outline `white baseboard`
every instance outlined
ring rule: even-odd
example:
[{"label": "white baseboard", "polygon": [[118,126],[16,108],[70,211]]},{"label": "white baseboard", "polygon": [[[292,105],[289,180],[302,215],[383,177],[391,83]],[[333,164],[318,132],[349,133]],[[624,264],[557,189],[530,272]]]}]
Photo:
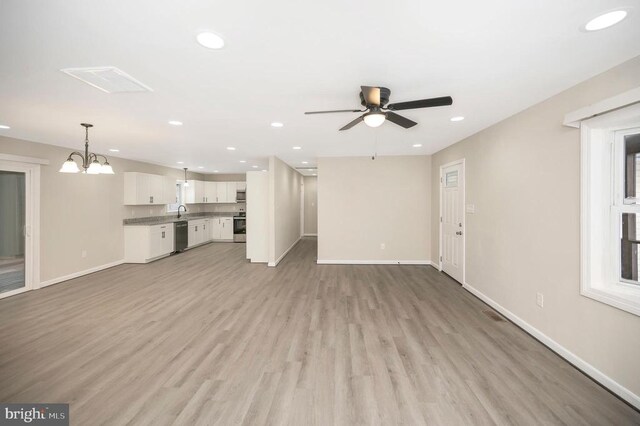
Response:
[{"label": "white baseboard", "polygon": [[359,265],[431,265],[431,261],[427,260],[334,260],[318,259],[317,264]]},{"label": "white baseboard", "polygon": [[305,237],[312,236],[316,236],[319,234],[315,233],[306,233],[302,235]]},{"label": "white baseboard", "polygon": [[466,283],[462,287],[489,305],[532,336],[590,377],[633,406],[640,410],[640,397],[614,380],[561,345],[537,329],[470,285]]},{"label": "white baseboard", "polygon": [[273,262],[268,262],[268,264],[266,264],[270,267],[274,267],[277,266],[284,257],[288,254],[290,250],[292,250],[295,245],[301,240],[301,236],[300,236],[280,257]]},{"label": "white baseboard", "polygon": [[95,267],[56,278],[41,282],[39,288],[45,287],[79,277],[100,271],[106,269],[120,265],[124,263],[124,259]]}]

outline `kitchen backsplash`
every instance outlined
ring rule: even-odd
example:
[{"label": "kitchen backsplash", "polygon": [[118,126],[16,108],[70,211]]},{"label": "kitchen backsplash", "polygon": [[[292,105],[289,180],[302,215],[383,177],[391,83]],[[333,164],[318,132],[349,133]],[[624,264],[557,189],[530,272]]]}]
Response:
[{"label": "kitchen backsplash", "polygon": [[[166,205],[147,206],[124,206],[124,219],[129,219],[145,217],[168,215],[175,215],[177,212],[167,212]],[[242,203],[236,204],[190,204],[186,205],[188,213],[215,212],[229,212],[234,213],[242,211],[245,211],[246,204]]]}]

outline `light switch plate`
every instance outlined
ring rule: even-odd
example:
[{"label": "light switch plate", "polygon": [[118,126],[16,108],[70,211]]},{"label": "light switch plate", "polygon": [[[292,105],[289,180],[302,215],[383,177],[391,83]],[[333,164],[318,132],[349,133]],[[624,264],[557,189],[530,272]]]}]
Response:
[{"label": "light switch plate", "polygon": [[475,213],[475,205],[473,204],[467,204],[466,207],[466,212],[471,214]]}]

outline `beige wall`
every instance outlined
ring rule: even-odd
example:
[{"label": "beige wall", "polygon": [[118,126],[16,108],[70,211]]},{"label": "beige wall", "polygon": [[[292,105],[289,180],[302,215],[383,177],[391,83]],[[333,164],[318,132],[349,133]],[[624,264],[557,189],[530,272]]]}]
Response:
[{"label": "beige wall", "polygon": [[269,264],[276,264],[287,251],[301,236],[301,197],[302,175],[298,172],[276,157],[271,157],[269,164],[270,217],[270,241]]},{"label": "beige wall", "polygon": [[[43,282],[121,260],[123,259],[123,227],[122,222],[124,218],[164,214],[166,206],[123,206],[124,193],[123,172],[132,171],[174,176],[178,179],[184,177],[181,170],[121,159],[109,156],[109,161],[116,174],[108,175],[63,174],[58,172],[62,163],[68,156],[70,149],[4,137],[0,137],[0,153],[33,157],[49,160],[50,164],[41,167],[40,247],[41,256],[40,277]],[[202,175],[189,173],[189,179],[203,179]],[[199,210],[198,205],[189,211]],[[80,255],[86,250],[86,258]]]},{"label": "beige wall", "polygon": [[304,188],[304,210],[303,233],[306,235],[313,235],[317,234],[317,177],[313,176],[306,176],[303,178]]},{"label": "beige wall", "polygon": [[[379,157],[373,161],[370,157],[320,158],[318,164],[318,261],[408,261],[425,262],[431,260],[430,232],[431,216],[431,158],[427,156],[398,156],[394,157]],[[384,242],[385,249],[380,248]]]},{"label": "beige wall", "polygon": [[[466,214],[466,279],[467,283],[636,394],[640,396],[640,317],[579,295],[580,211],[580,130],[561,126],[563,117],[567,113],[640,85],[640,56],[631,61],[583,83],[468,138],[434,155],[432,174],[432,251],[434,260],[438,254],[439,166],[462,157],[466,159],[466,203],[475,205],[475,214]],[[536,306],[536,292],[544,293],[544,309]]]}]

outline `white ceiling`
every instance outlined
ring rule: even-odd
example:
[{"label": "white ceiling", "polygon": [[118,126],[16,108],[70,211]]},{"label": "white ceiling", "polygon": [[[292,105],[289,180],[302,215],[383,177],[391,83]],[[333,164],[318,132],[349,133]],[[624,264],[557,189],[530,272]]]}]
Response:
[{"label": "white ceiling", "polygon": [[[1,0],[0,5],[0,123],[12,126],[1,135],[81,149],[84,136],[80,121],[95,124],[90,136],[92,149],[109,155],[109,148],[121,149],[117,156],[179,167],[178,160],[195,171],[229,173],[266,168],[268,155],[276,155],[297,168],[303,160],[314,166],[318,156],[430,154],[583,80],[640,54],[640,3],[635,0],[539,0],[535,1],[491,0],[428,1],[422,0],[313,1],[285,0],[260,1],[162,0],[109,1],[85,0]],[[377,85],[391,88],[391,102],[450,95],[455,99],[452,107],[406,111],[401,114],[420,124],[407,130],[387,122],[376,130],[361,124],[346,132],[337,131],[357,114],[303,115],[308,110],[359,108],[359,85]],[[116,66],[155,90],[150,93],[106,94],[58,71],[64,67]],[[597,14],[621,7],[631,9],[630,17],[617,26],[592,34],[578,29]],[[221,51],[208,50],[194,42],[197,32],[208,29],[222,35],[227,45]],[[168,119],[185,122],[181,128],[167,125]],[[451,123],[450,116],[465,115],[464,122]],[[285,123],[283,129],[269,127],[272,120]]]}]

